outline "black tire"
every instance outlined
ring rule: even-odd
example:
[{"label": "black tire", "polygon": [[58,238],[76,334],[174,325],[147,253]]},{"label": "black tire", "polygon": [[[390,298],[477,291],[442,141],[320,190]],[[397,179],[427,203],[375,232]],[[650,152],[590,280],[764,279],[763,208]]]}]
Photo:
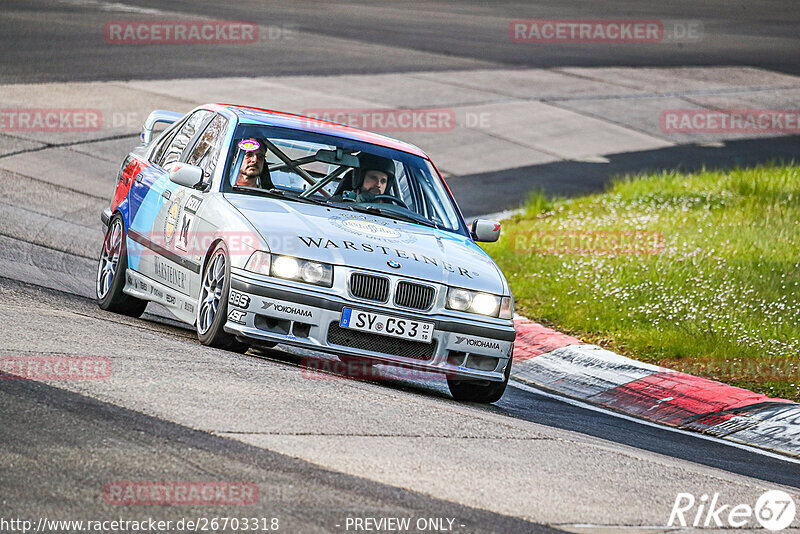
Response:
[{"label": "black tire", "polygon": [[449,377],[447,379],[449,389],[454,399],[458,401],[474,402],[479,403],[493,403],[500,400],[506,389],[510,377],[511,365],[512,361],[510,357],[505,369],[503,381],[498,382],[492,381],[468,379]]},{"label": "black tire", "polygon": [[220,241],[215,248],[204,267],[197,307],[196,327],[198,338],[203,345],[239,352],[244,352],[249,348],[249,344],[238,341],[234,336],[225,332],[224,327],[227,320],[228,308],[228,297],[230,289],[230,262],[225,244]]},{"label": "black tire", "polygon": [[148,302],[123,293],[128,262],[126,247],[126,232],[121,214],[116,214],[110,221],[105,235],[99,260],[96,278],[96,300],[101,309],[134,317],[142,316]]}]

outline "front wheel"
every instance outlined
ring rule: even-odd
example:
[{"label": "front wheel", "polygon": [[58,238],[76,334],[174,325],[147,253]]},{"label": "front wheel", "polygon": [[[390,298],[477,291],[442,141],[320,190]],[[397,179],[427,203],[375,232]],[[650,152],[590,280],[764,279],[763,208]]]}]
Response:
[{"label": "front wheel", "polygon": [[498,382],[490,381],[447,377],[449,390],[455,400],[460,401],[483,403],[493,403],[499,400],[503,395],[509,381],[512,361],[510,357],[505,368],[503,381]]},{"label": "front wheel", "polygon": [[207,262],[204,273],[197,308],[196,327],[199,340],[205,345],[244,353],[248,348],[248,344],[237,341],[235,337],[224,331],[224,325],[227,319],[228,298],[230,287],[230,263],[226,248],[223,243],[219,243]]},{"label": "front wheel", "polygon": [[109,224],[105,235],[99,260],[96,281],[96,301],[101,309],[134,317],[139,317],[145,309],[148,302],[123,293],[128,262],[124,224],[121,215],[117,214],[112,219]]}]

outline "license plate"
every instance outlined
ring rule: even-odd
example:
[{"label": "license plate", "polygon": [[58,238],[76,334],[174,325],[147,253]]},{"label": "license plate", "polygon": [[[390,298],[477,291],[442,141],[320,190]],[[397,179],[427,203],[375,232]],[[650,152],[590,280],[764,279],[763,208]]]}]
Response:
[{"label": "license plate", "polygon": [[424,322],[348,308],[343,308],[340,323],[341,327],[393,337],[429,343],[431,342],[434,329],[434,323]]}]

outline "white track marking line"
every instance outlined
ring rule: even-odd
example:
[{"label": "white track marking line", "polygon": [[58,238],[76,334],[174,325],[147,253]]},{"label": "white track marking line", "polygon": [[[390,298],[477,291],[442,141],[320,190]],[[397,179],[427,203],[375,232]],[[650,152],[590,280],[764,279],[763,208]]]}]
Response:
[{"label": "white track marking line", "polygon": [[548,398],[556,400],[578,407],[648,426],[672,432],[694,437],[733,447],[764,456],[800,465],[800,460],[781,454],[709,435],[685,430],[656,423],[619,413],[574,399],[553,394],[546,392],[524,383],[513,380],[508,383],[513,387]]}]

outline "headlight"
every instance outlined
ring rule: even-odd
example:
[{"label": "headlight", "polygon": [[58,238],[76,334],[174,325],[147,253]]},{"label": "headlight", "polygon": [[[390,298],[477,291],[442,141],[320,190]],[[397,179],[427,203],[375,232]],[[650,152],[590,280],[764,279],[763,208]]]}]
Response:
[{"label": "headlight", "polygon": [[255,251],[248,260],[245,267],[246,270],[265,275],[269,275],[270,271],[270,254],[263,251]]},{"label": "headlight", "polygon": [[271,275],[277,277],[287,279],[296,279],[300,272],[300,265],[298,260],[289,256],[276,256],[275,260],[272,264]]},{"label": "headlight", "polygon": [[302,282],[327,287],[331,287],[333,278],[333,267],[328,264],[295,258],[290,256],[281,256],[273,255],[272,260],[271,275],[280,278]]},{"label": "headlight", "polygon": [[466,290],[455,288],[449,288],[447,300],[447,308],[460,311],[467,311],[472,303],[473,293]]},{"label": "headlight", "polygon": [[325,279],[326,275],[325,266],[319,263],[311,262],[305,262],[300,271],[301,278],[308,283],[316,284]]},{"label": "headlight", "polygon": [[498,317],[505,302],[509,297],[502,298],[496,295],[487,293],[470,291],[465,289],[450,287],[448,291],[446,304],[446,308],[453,310],[460,311],[495,317]]},{"label": "headlight", "polygon": [[244,269],[257,273],[295,281],[328,287],[332,287],[333,273],[333,265],[287,256],[273,255],[263,251],[256,251],[251,255]]}]

